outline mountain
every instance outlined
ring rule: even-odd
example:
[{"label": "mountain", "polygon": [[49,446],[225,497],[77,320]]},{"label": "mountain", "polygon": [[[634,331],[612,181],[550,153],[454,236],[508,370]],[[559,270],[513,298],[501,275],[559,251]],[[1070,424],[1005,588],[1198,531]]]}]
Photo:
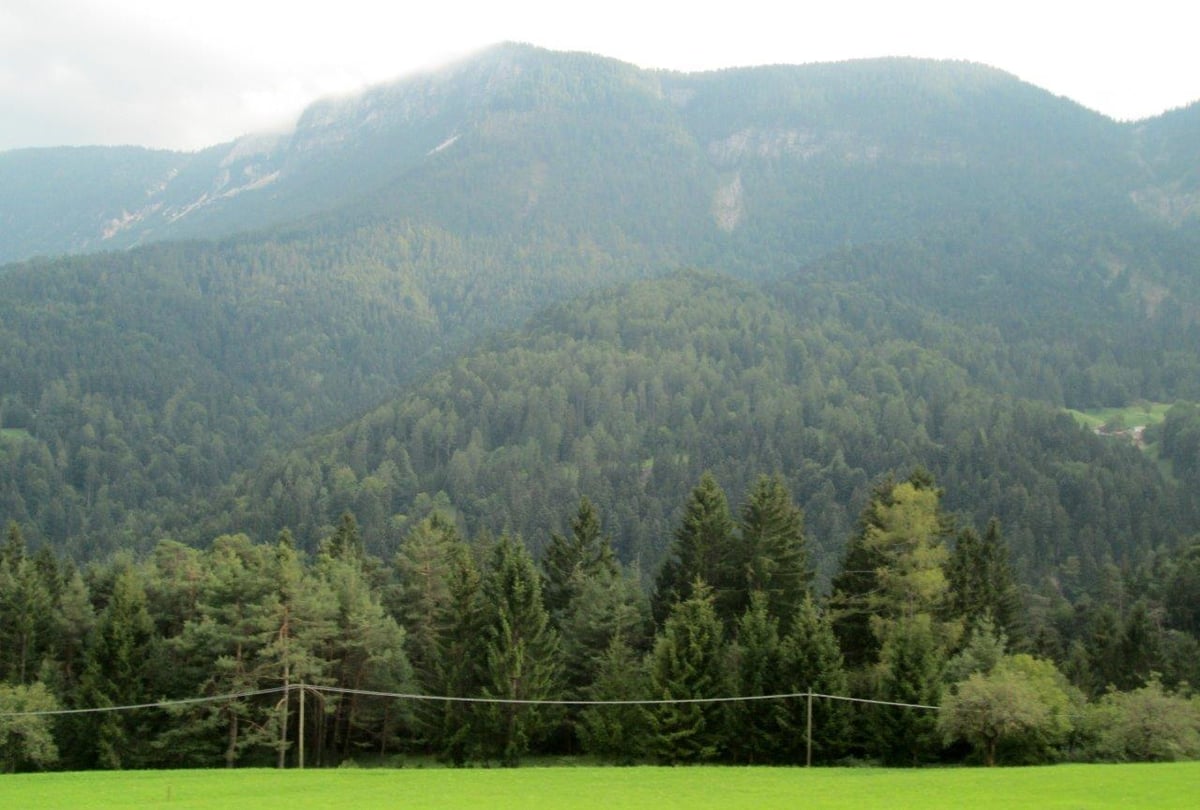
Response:
[{"label": "mountain", "polygon": [[25,150],[0,154],[0,219],[4,265],[0,275],[0,517],[20,521],[30,536],[82,556],[150,545],[166,534],[202,543],[215,532],[248,529],[265,538],[288,524],[310,545],[348,507],[381,544],[432,504],[451,502],[473,529],[511,527],[538,542],[585,493],[614,513],[622,551],[652,563],[662,551],[680,492],[708,467],[739,492],[756,472],[782,471],[801,496],[830,565],[873,478],[917,464],[933,469],[959,508],[981,522],[990,510],[1006,518],[1029,576],[1084,558],[1089,571],[1200,529],[1185,489],[1131,448],[1109,446],[1074,427],[1058,409],[1200,399],[1200,285],[1194,204],[1198,107],[1123,125],[982,65],[898,59],[687,74],[647,71],[600,57],[504,44],[446,69],[311,106],[290,134],[241,140],[190,155],[132,149]]},{"label": "mountain", "polygon": [[[1136,448],[1093,435],[1050,402],[1070,384],[1085,385],[1108,359],[1087,364],[1083,359],[996,340],[996,326],[936,312],[883,286],[813,279],[814,269],[766,287],[693,271],[601,292],[544,311],[519,331],[470,353],[399,398],[249,474],[203,527],[202,536],[240,530],[262,535],[287,524],[301,542],[314,546],[344,510],[356,514],[376,553],[389,556],[407,529],[436,508],[453,508],[472,533],[503,530],[520,534],[535,551],[572,516],[568,506],[585,497],[598,505],[621,555],[656,570],[688,493],[704,471],[713,471],[738,503],[760,473],[782,474],[803,509],[820,575],[829,577],[874,481],[885,472],[925,468],[947,487],[947,505],[976,526],[1001,518],[1019,570],[1032,582],[1067,564],[1093,582],[1108,561],[1137,558],[1161,544],[1173,546],[1200,526],[1200,502]],[[1018,379],[1041,401],[1011,395]]]},{"label": "mountain", "polygon": [[0,260],[118,248],[164,239],[224,236],[345,209],[342,219],[427,215],[446,225],[471,229],[574,228],[600,220],[643,243],[682,237],[729,256],[743,250],[745,243],[790,227],[810,258],[845,241],[893,237],[937,220],[957,220],[1021,200],[1036,217],[1057,206],[1120,207],[1137,190],[1146,203],[1189,172],[1187,145],[1197,117],[1182,110],[1138,125],[1119,124],[991,68],[965,63],[888,59],[798,67],[749,68],[702,74],[651,72],[599,57],[503,44],[451,67],[310,106],[289,133],[249,136],[192,154],[126,148],[34,149],[0,153],[0,219],[5,233]]}]

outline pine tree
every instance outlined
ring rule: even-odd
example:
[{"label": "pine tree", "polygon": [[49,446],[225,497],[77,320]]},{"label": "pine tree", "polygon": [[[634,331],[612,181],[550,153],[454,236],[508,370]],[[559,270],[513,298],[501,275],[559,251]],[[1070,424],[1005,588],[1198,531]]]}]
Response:
[{"label": "pine tree", "polygon": [[383,610],[378,593],[368,581],[361,567],[361,560],[352,557],[348,559],[327,558],[321,561],[318,574],[327,585],[333,597],[335,610],[332,643],[326,645],[323,655],[329,664],[333,685],[350,690],[347,696],[332,702],[326,697],[327,708],[332,708],[330,743],[337,758],[348,759],[363,736],[375,735],[376,750],[386,749],[389,740],[378,731],[384,717],[378,704],[365,704],[359,691],[391,692],[408,691],[412,681],[412,671],[404,651],[405,633],[395,620]]},{"label": "pine tree", "polygon": [[[514,701],[539,700],[558,697],[560,686],[561,668],[559,639],[550,622],[541,598],[541,581],[533,562],[522,542],[503,534],[492,550],[490,565],[483,579],[481,590],[488,622],[484,630],[485,696]],[[553,725],[553,713],[543,707],[502,703],[489,705],[483,732],[489,754],[506,765],[515,766],[533,743]]]},{"label": "pine tree", "polygon": [[[726,695],[728,679],[725,672],[726,655],[723,626],[714,609],[712,591],[701,581],[695,581],[689,589],[691,596],[676,603],[656,640],[650,667],[650,693],[653,698],[666,700],[707,699]],[[649,731],[647,742],[648,752],[660,762],[669,764],[703,762],[717,757],[721,740],[721,710],[712,703],[664,703],[647,709],[646,715]]]},{"label": "pine tree", "polygon": [[808,562],[803,531],[803,517],[799,508],[795,506],[781,478],[762,476],[756,482],[742,509],[739,536],[731,569],[745,575],[745,590],[730,596],[728,608],[742,613],[748,606],[749,594],[758,591],[767,595],[769,615],[779,618],[784,632],[809,591],[812,575]]},{"label": "pine tree", "polygon": [[[652,603],[655,621],[662,626],[675,604],[691,598],[693,584],[698,580],[705,582],[715,595],[717,607],[731,601],[730,589],[741,590],[745,579],[729,571],[729,552],[734,526],[725,494],[711,473],[705,472],[691,493],[680,525],[676,530],[670,554],[659,574]],[[731,626],[737,616],[721,614]]]},{"label": "pine tree", "polygon": [[[809,595],[797,608],[790,630],[781,642],[782,690],[788,693],[812,692],[819,695],[844,696],[849,695],[848,680],[842,655],[832,628],[829,612],[820,610]],[[850,748],[848,705],[843,701],[826,698],[814,698],[812,708],[812,757],[814,762],[832,763]],[[786,730],[784,752],[790,762],[798,763],[807,759],[806,740],[809,728],[807,700],[795,698],[777,705],[781,727]]]},{"label": "pine tree", "polygon": [[[455,625],[454,578],[463,560],[469,561],[469,551],[452,523],[437,513],[419,523],[406,535],[396,556],[395,565],[400,584],[397,610],[406,635],[406,648],[418,689],[426,694],[450,694],[443,675],[447,666],[446,653],[451,641],[446,637]],[[429,750],[439,750],[438,739],[442,733],[443,704],[422,701],[413,706],[417,743]],[[478,572],[471,574],[474,590],[478,588]],[[478,627],[473,631],[463,628],[468,637],[477,635]]]},{"label": "pine tree", "polygon": [[[784,671],[781,644],[778,629],[779,621],[768,612],[769,596],[761,590],[751,593],[750,604],[738,622],[736,638],[731,644],[733,691],[737,698],[779,694],[784,691]],[[735,760],[752,764],[761,764],[777,760],[785,748],[783,731],[775,705],[767,701],[748,700],[732,702],[726,706],[726,740],[730,753]]]},{"label": "pine tree", "polygon": [[[98,708],[140,704],[152,699],[147,690],[150,673],[146,670],[153,631],[153,622],[147,610],[145,593],[137,571],[126,564],[116,575],[107,605],[98,618],[92,641],[88,649],[75,707]],[[141,765],[146,752],[146,741],[139,729],[147,722],[144,714],[120,712],[107,712],[86,716],[81,731],[86,744],[87,758],[92,766],[117,769]]]},{"label": "pine tree", "polygon": [[1020,598],[1007,550],[1001,534],[999,521],[994,518],[989,522],[982,540],[973,529],[967,528],[960,531],[946,567],[949,590],[946,610],[947,618],[961,618],[967,631],[973,630],[989,616],[997,630],[1015,641],[1022,637]]},{"label": "pine tree", "polygon": [[[329,683],[329,664],[322,653],[335,634],[336,605],[334,597],[326,583],[308,571],[291,541],[290,533],[282,532],[275,548],[271,570],[274,587],[263,606],[265,644],[261,653],[264,669],[264,684],[285,688],[285,699],[280,702],[268,725],[275,739],[277,767],[283,768],[295,740],[292,722],[291,706],[294,701],[307,699],[303,693],[292,694],[295,686],[301,684],[324,685]],[[319,742],[323,740],[323,715],[318,714],[308,726],[309,733]],[[319,765],[323,751],[319,746],[309,761]]]},{"label": "pine tree", "polygon": [[571,532],[568,538],[554,532],[542,558],[544,602],[553,618],[565,610],[576,593],[575,588],[582,579],[600,575],[616,575],[618,568],[610,538],[602,534],[598,512],[585,496],[581,501],[576,515],[571,522]]},{"label": "pine tree", "polygon": [[[235,694],[275,685],[273,665],[263,657],[272,632],[270,607],[276,597],[273,549],[253,544],[246,535],[228,535],[217,538],[202,561],[206,574],[198,593],[196,616],[187,622],[173,645],[183,660],[203,663],[195,677],[195,688],[202,694]],[[247,697],[219,703],[207,703],[177,709],[172,729],[156,742],[174,766],[205,766],[220,758],[227,767],[233,767],[247,750],[275,742],[264,706]]]}]

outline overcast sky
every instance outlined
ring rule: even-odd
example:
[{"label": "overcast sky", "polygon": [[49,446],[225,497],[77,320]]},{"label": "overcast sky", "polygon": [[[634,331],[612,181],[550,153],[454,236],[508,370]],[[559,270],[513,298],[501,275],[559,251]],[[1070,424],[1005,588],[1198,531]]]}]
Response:
[{"label": "overcast sky", "polygon": [[694,70],[772,63],[805,63],[891,55],[967,59],[991,65],[1120,120],[1140,119],[1200,99],[1200,53],[1191,5],[1180,0],[1145,0],[1135,3],[1005,0],[874,0],[675,2],[608,0],[604,4],[515,0],[480,2],[456,0],[321,0],[4,0],[0,5],[0,150],[26,146],[126,144],[193,150],[261,130],[286,127],[311,100],[426,69],[499,41],[515,40],[554,49],[590,51],[648,67]]}]

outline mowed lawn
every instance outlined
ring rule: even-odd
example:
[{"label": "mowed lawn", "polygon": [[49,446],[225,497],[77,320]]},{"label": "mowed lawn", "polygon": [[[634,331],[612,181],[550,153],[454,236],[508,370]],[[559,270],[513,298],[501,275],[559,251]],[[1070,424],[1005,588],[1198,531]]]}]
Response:
[{"label": "mowed lawn", "polygon": [[997,769],[967,768],[910,770],[699,767],[664,768],[532,767],[517,769],[363,769],[290,771],[260,770],[162,771],[0,775],[0,808],[278,808],[285,810],[308,808],[590,808],[713,809],[756,808],[1018,808],[1200,808],[1200,763],[1146,765],[1082,765]]}]

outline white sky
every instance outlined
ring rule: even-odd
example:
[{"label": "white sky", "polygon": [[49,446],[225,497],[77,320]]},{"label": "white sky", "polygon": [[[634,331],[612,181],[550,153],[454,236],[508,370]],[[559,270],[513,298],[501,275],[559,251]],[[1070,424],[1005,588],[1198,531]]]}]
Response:
[{"label": "white sky", "polygon": [[605,0],[605,4],[534,0],[426,0],[321,0],[4,0],[0,6],[0,150],[24,146],[130,144],[193,150],[252,132],[287,126],[308,102],[430,67],[499,41],[516,40],[558,50],[586,50],[648,67],[699,70],[739,65],[818,62],[891,55],[965,59],[985,63],[1119,119],[1139,119],[1200,99],[1200,54],[1192,5],[1182,0],[1143,0],[1137,3],[1064,0],[823,0],[819,2]]}]

